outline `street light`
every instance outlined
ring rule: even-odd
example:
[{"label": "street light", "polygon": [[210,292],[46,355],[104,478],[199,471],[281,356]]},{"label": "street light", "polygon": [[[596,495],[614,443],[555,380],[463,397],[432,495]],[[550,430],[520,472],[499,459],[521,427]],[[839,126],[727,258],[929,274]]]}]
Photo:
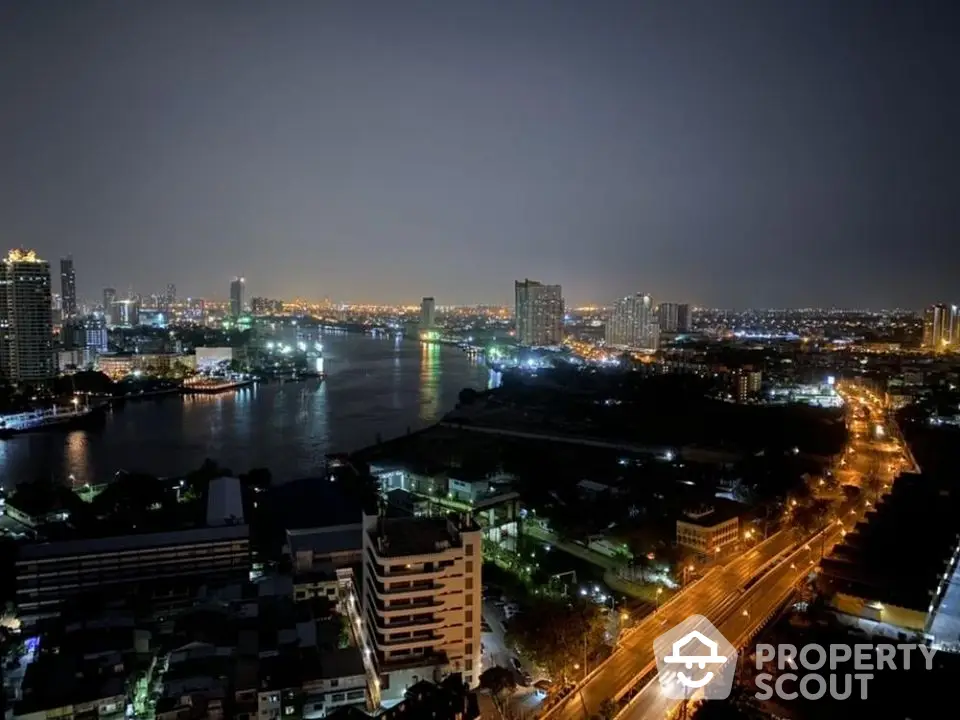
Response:
[{"label": "street light", "polygon": [[656,593],[656,605],[655,614],[658,614],[659,611],[660,597],[663,591],[663,587],[658,587]]}]

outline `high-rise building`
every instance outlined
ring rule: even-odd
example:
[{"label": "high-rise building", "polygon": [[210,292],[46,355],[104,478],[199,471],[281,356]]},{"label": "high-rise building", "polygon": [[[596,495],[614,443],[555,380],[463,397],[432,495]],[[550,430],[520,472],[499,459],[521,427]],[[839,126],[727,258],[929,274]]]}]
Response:
[{"label": "high-rise building", "polygon": [[115,324],[114,309],[117,293],[115,288],[103,288],[103,310],[105,319],[108,326]]},{"label": "high-rise building", "polygon": [[176,303],[177,297],[176,284],[170,283],[167,287],[165,302],[165,309],[169,312],[173,308]]},{"label": "high-rise building", "polygon": [[139,325],[139,315],[140,305],[138,299],[127,299],[114,302],[112,312],[113,321],[116,326],[127,328],[134,327]]},{"label": "high-rise building", "polygon": [[421,302],[420,325],[420,331],[426,331],[433,329],[435,325],[435,299],[432,297],[423,297]]},{"label": "high-rise building", "polygon": [[96,315],[87,315],[89,316],[74,318],[64,326],[63,335],[64,347],[69,350],[92,350],[99,354],[106,353],[108,349],[108,335],[107,326],[104,318]]},{"label": "high-rise building", "polygon": [[560,285],[546,285],[536,281],[526,279],[515,283],[515,317],[517,343],[522,346],[556,346],[562,344],[563,334],[564,304]]},{"label": "high-rise building", "polygon": [[956,305],[935,304],[928,307],[924,312],[923,333],[923,347],[933,350],[941,351],[960,344],[960,313]]},{"label": "high-rise building", "polygon": [[655,316],[652,297],[648,294],[639,293],[622,298],[616,302],[605,329],[605,341],[610,345],[647,350],[656,350],[659,345],[659,325]]},{"label": "high-rise building", "polygon": [[382,700],[403,697],[404,689],[419,679],[437,679],[448,673],[461,673],[468,686],[475,686],[481,670],[481,600],[482,532],[469,515],[440,517],[387,518],[375,515],[364,515],[363,550],[363,628],[368,644],[373,650],[373,661],[380,676]]},{"label": "high-rise building", "polygon": [[735,372],[733,376],[733,389],[736,400],[741,403],[746,403],[750,398],[759,394],[762,387],[762,372],[753,370],[750,368],[742,368]]},{"label": "high-rise building", "polygon": [[49,264],[37,257],[33,250],[12,250],[0,264],[0,374],[12,382],[33,382],[49,380],[55,376],[56,370],[53,347],[51,281]]},{"label": "high-rise building", "polygon": [[75,316],[78,312],[76,293],[76,280],[72,256],[68,255],[60,260],[61,303],[62,317],[67,318]]},{"label": "high-rise building", "polygon": [[690,312],[688,304],[670,303],[661,303],[658,307],[657,313],[660,332],[673,333],[689,332],[690,328]]},{"label": "high-rise building", "polygon": [[242,277],[237,277],[231,282],[230,291],[231,315],[234,318],[238,318],[243,312],[244,307],[243,303],[244,297],[245,279]]}]

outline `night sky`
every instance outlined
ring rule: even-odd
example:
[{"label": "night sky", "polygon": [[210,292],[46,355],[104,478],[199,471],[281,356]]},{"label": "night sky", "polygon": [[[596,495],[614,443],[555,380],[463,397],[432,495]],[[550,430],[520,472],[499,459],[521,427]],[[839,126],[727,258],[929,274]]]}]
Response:
[{"label": "night sky", "polygon": [[246,275],[249,295],[412,302],[427,294],[444,303],[511,302],[514,278],[561,283],[569,303],[601,302],[639,290],[667,300],[727,307],[822,305],[892,307],[960,299],[960,3],[855,1],[534,0],[127,2],[4,0],[0,10],[0,245],[34,247],[48,260],[74,254],[79,293],[92,301],[106,285],[152,294],[175,282],[181,294],[225,299],[233,275]]}]

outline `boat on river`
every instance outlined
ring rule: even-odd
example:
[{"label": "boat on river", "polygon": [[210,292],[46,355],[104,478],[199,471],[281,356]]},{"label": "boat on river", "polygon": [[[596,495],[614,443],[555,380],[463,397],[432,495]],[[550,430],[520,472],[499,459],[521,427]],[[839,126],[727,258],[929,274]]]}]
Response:
[{"label": "boat on river", "polygon": [[75,427],[83,426],[90,422],[102,419],[107,407],[106,403],[89,406],[56,406],[49,408],[11,414],[0,415],[0,438],[7,438],[22,433],[50,429],[71,429]]}]

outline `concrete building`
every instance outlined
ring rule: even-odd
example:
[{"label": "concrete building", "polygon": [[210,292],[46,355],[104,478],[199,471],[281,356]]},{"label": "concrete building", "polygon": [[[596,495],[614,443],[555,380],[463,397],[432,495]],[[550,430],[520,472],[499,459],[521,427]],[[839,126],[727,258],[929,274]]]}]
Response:
[{"label": "concrete building", "polygon": [[658,322],[660,331],[666,333],[681,333],[690,331],[690,308],[688,304],[668,303],[661,303],[658,307],[657,314]]},{"label": "concrete building", "polygon": [[741,510],[735,502],[728,505],[702,507],[687,512],[676,522],[677,544],[694,549],[699,553],[707,555],[718,551],[739,541],[739,515]]},{"label": "concrete building", "polygon": [[250,571],[249,527],[243,523],[166,532],[33,544],[21,547],[16,565],[17,605],[22,616],[33,617],[55,615],[64,601],[86,592],[121,592],[131,586],[192,576],[215,577],[244,577]]},{"label": "concrete building", "polygon": [[362,623],[367,645],[372,648],[383,701],[402,698],[406,689],[420,680],[435,680],[452,673],[461,673],[468,686],[476,685],[480,670],[482,532],[469,515],[452,515],[448,517],[388,518],[364,514],[363,550]]},{"label": "concrete building", "polygon": [[935,351],[947,350],[960,344],[960,313],[956,305],[935,304],[925,309],[923,323],[923,347]]},{"label": "concrete building", "polygon": [[106,321],[102,315],[90,315],[71,319],[64,326],[62,332],[62,340],[66,350],[88,350],[95,354],[107,353],[108,347],[108,333]]},{"label": "concrete building", "polygon": [[166,373],[174,371],[180,363],[186,370],[195,369],[195,356],[175,353],[117,353],[100,355],[97,359],[98,369],[112,379],[117,380],[136,372],[149,373]]},{"label": "concrete building", "polygon": [[517,343],[521,346],[533,347],[542,346],[557,346],[562,343],[563,337],[564,306],[561,285],[545,285],[539,282],[526,279],[515,283],[515,315]]},{"label": "concrete building", "polygon": [[103,288],[103,311],[105,320],[108,326],[112,326],[115,324],[114,311],[114,304],[116,300],[117,293],[115,288],[108,288]]},{"label": "concrete building", "polygon": [[76,294],[76,280],[72,256],[68,256],[60,259],[61,302],[62,318],[69,318],[78,314],[78,308]]},{"label": "concrete building", "polygon": [[237,318],[243,313],[244,307],[245,278],[241,277],[237,277],[231,282],[230,289],[230,309],[232,318]]},{"label": "concrete building", "polygon": [[755,397],[760,393],[762,386],[762,372],[744,368],[735,372],[733,376],[733,394],[737,402],[744,403],[748,401],[751,397]]},{"label": "concrete building", "polygon": [[134,327],[140,324],[139,313],[140,308],[139,303],[136,299],[126,299],[113,302],[111,311],[112,323],[115,326],[126,328]]},{"label": "concrete building", "polygon": [[605,330],[605,340],[608,345],[635,349],[655,351],[659,345],[659,326],[655,315],[652,297],[648,294],[639,293],[622,298],[616,302]]},{"label": "concrete building", "polygon": [[228,366],[235,359],[240,359],[239,349],[230,347],[197,347],[195,350],[195,361],[196,369],[200,372],[208,372],[224,365]]},{"label": "concrete building", "polygon": [[6,258],[0,261],[0,374],[13,383],[47,381],[56,375],[53,341],[50,265],[38,257],[33,250],[10,250]]},{"label": "concrete building", "polygon": [[423,297],[421,303],[420,326],[421,332],[434,329],[435,325],[435,299],[432,297]]}]

